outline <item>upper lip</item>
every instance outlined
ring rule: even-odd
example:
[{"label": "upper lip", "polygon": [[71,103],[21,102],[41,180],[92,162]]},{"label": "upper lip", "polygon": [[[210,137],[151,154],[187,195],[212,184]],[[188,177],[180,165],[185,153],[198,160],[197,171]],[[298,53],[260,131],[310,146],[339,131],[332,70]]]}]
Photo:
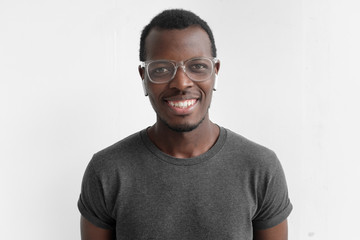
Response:
[{"label": "upper lip", "polygon": [[196,99],[197,101],[198,97],[172,97],[168,98],[164,98],[165,101],[170,102],[174,102],[183,101],[195,99]]},{"label": "upper lip", "polygon": [[190,93],[186,94],[180,95],[182,94],[167,96],[163,97],[163,100],[168,101],[182,101],[194,99],[198,99],[201,97],[196,94],[188,94]]}]

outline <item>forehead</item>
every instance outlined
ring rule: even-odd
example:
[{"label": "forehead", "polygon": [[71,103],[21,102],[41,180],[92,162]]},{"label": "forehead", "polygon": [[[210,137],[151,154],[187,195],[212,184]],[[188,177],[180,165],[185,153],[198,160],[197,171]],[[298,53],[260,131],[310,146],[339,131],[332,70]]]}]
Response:
[{"label": "forehead", "polygon": [[185,60],[194,57],[204,56],[208,57],[212,57],[211,50],[211,43],[207,33],[200,27],[196,26],[192,26],[187,28],[179,30],[180,29],[173,29],[169,30],[165,29],[153,28],[149,33],[145,41],[146,56],[147,60],[164,59],[179,60]]}]

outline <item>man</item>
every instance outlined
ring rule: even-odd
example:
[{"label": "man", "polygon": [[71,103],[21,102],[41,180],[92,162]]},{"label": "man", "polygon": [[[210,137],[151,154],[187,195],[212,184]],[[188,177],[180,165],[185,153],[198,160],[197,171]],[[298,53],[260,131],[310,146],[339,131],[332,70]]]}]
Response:
[{"label": "man", "polygon": [[284,174],[280,164],[273,152],[234,133],[210,121],[208,112],[220,66],[212,33],[206,22],[191,12],[180,10],[167,10],[155,17],[144,29],[141,36],[140,51],[140,60],[144,62],[139,68],[145,94],[149,99],[157,115],[157,120],[154,125],[126,138],[94,155],[85,172],[78,206],[81,213],[81,234],[83,240],[124,239],[167,239],[171,240],[206,239],[216,240],[233,239],[282,240],[287,239],[287,218],[293,208],[288,198]]}]

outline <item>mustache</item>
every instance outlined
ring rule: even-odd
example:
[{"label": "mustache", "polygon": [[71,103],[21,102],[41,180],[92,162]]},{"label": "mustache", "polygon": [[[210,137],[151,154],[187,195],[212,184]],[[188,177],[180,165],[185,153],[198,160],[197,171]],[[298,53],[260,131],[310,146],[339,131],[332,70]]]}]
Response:
[{"label": "mustache", "polygon": [[201,98],[201,94],[198,93],[200,92],[189,90],[182,90],[174,89],[174,90],[167,92],[169,93],[164,94],[163,99],[168,100],[182,100],[197,99]]}]

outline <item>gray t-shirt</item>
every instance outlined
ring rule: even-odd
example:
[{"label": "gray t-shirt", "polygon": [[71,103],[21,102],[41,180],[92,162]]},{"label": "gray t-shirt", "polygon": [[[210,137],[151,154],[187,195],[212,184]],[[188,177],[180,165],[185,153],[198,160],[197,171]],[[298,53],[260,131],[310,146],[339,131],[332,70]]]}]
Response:
[{"label": "gray t-shirt", "polygon": [[186,159],[177,159],[162,152],[150,141],[145,130],[132,135],[94,155],[85,172],[78,207],[81,213],[85,218],[98,227],[116,230],[117,239],[129,239],[133,240],[148,239],[164,240],[205,239],[210,240],[239,239],[243,240],[252,239],[253,229],[264,229],[272,227],[280,223],[286,219],[292,210],[292,206],[289,200],[285,177],[281,166],[276,156],[271,150],[252,142],[233,132],[221,127],[219,138],[213,147],[207,152],[197,157]]}]

